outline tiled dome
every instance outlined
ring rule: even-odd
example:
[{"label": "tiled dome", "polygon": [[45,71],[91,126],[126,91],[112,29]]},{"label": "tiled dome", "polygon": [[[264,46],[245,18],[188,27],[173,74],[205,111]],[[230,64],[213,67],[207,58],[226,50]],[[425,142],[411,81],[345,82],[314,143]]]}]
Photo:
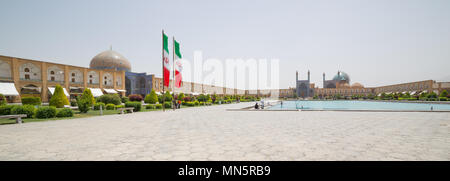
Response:
[{"label": "tiled dome", "polygon": [[124,70],[128,72],[131,71],[131,65],[129,61],[124,57],[118,53],[112,50],[108,50],[103,52],[102,52],[97,55],[91,60],[90,64],[90,68],[97,69],[109,69],[120,70]]}]

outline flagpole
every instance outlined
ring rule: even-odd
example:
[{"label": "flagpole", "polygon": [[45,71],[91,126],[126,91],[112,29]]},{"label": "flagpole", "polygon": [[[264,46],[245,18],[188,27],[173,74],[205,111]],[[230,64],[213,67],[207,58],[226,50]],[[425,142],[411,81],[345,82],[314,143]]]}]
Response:
[{"label": "flagpole", "polygon": [[165,91],[165,84],[164,86],[165,81],[164,76],[165,78],[164,73],[164,30],[162,30],[162,70],[163,84],[163,94],[162,103],[163,111],[165,111],[164,100],[165,102],[165,95],[164,93],[165,93],[164,89]]},{"label": "flagpole", "polygon": [[175,61],[174,63],[175,57],[175,51],[174,47],[175,41],[173,36],[173,73],[172,78],[173,76],[172,85],[172,93],[173,91],[172,98],[173,99],[172,104],[174,112],[175,110],[175,104],[174,105],[173,103],[175,103],[174,99],[175,99],[175,95],[174,97],[175,91],[175,84],[174,86],[175,78]]}]

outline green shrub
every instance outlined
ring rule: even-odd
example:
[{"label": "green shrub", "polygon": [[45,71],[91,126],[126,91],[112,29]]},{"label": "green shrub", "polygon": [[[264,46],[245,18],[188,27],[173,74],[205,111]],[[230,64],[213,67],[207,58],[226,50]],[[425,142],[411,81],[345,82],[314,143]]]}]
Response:
[{"label": "green shrub", "polygon": [[184,93],[179,93],[181,94],[178,94],[177,100],[183,101],[185,96]]},{"label": "green shrub", "polygon": [[115,109],[115,105],[110,103],[111,104],[107,104],[106,106],[106,110],[114,110]]},{"label": "green shrub", "polygon": [[164,94],[165,98],[165,102],[171,102],[173,98],[169,91],[166,91],[165,96]]},{"label": "green shrub", "polygon": [[195,106],[194,102],[186,102],[186,105],[190,107],[191,107]]},{"label": "green shrub", "polygon": [[22,104],[25,105],[41,105],[41,98],[39,97],[22,97],[21,100]]},{"label": "green shrub", "polygon": [[172,105],[170,102],[164,102],[164,108],[171,108],[171,104]]},{"label": "green shrub", "polygon": [[78,108],[81,113],[86,113],[91,109],[91,105],[89,101],[85,99],[79,99],[77,103]]},{"label": "green shrub", "polygon": [[99,103],[95,103],[94,108],[94,110],[100,110],[100,105],[104,111],[106,108],[105,104],[101,102],[97,102]]},{"label": "green shrub", "polygon": [[136,112],[140,111],[142,106],[143,105],[139,102],[127,102],[126,104],[125,102],[125,107],[132,107],[134,108],[133,111]]},{"label": "green shrub", "polygon": [[69,105],[69,102],[65,94],[64,93],[63,89],[58,83],[55,88],[54,94],[52,96],[49,103],[50,106],[55,106],[57,108],[61,108],[65,106],[63,105]]},{"label": "green shrub", "polygon": [[15,107],[20,106],[18,105],[2,105],[4,106],[0,106],[0,115],[9,115],[11,114],[11,110]]},{"label": "green shrub", "polygon": [[124,103],[128,102],[129,100],[129,98],[127,97],[121,97],[121,102]]},{"label": "green shrub", "polygon": [[428,94],[428,98],[436,98],[439,96],[434,92],[432,92]]},{"label": "green shrub", "polygon": [[75,100],[71,100],[70,102],[70,106],[75,107],[77,107],[77,101]]},{"label": "green shrub", "polygon": [[400,97],[399,96],[398,100],[404,100],[413,101],[417,100],[417,98],[411,97],[408,98]]},{"label": "green shrub", "polygon": [[7,101],[6,102],[6,97],[2,94],[0,94],[0,106],[6,105]]},{"label": "green shrub", "polygon": [[92,94],[91,90],[88,88],[86,88],[83,92],[83,93],[77,101],[77,104],[80,112],[85,113],[87,113],[95,103],[95,99]]},{"label": "green shrub", "polygon": [[86,88],[83,92],[83,93],[80,98],[80,99],[84,99],[91,105],[89,106],[93,106],[96,102],[94,97],[90,89],[88,88]]},{"label": "green shrub", "polygon": [[155,107],[157,109],[162,109],[162,104],[156,104]]},{"label": "green shrub", "polygon": [[31,118],[33,117],[35,113],[35,109],[37,109],[32,105],[26,105],[22,106],[16,106],[12,107],[11,112],[12,115],[25,114],[27,115],[27,118]]},{"label": "green shrub", "polygon": [[72,109],[68,108],[63,108],[59,110],[58,109],[56,116],[57,117],[73,117],[74,114]]},{"label": "green shrub", "polygon": [[448,98],[446,97],[439,97],[439,101],[448,101]]},{"label": "green shrub", "polygon": [[120,108],[124,108],[126,106],[122,105],[116,105],[115,107],[116,109]]},{"label": "green shrub", "polygon": [[105,104],[109,104],[120,105],[122,100],[121,99],[118,94],[105,94],[97,98],[98,102],[101,102]]},{"label": "green shrub", "polygon": [[151,104],[147,104],[149,105],[146,105],[146,109],[155,109],[155,105]]},{"label": "green shrub", "polygon": [[439,97],[447,97],[448,95],[448,94],[447,90],[443,90],[440,95]]},{"label": "green shrub", "polygon": [[194,105],[197,106],[199,105],[199,101],[194,101]]},{"label": "green shrub", "polygon": [[39,119],[48,118],[54,118],[56,115],[56,107],[52,106],[41,106],[43,107],[39,107],[36,112],[36,118],[41,118]]},{"label": "green shrub", "polygon": [[144,98],[144,102],[150,104],[154,104],[158,102],[158,98],[156,93],[155,90],[152,90],[150,94],[146,95],[145,100]]}]

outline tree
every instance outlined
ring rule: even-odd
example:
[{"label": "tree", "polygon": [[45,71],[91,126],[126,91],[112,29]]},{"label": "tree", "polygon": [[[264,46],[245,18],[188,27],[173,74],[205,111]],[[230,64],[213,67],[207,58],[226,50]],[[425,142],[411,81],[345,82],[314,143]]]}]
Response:
[{"label": "tree", "polygon": [[168,102],[172,101],[172,96],[169,91],[166,91],[165,96],[165,101],[170,101]]},{"label": "tree", "polygon": [[89,111],[91,107],[95,104],[95,99],[92,94],[91,90],[88,88],[86,88],[83,92],[83,93],[78,100],[77,105],[78,103],[78,107],[80,111],[80,112],[85,113]]},{"label": "tree", "polygon": [[[217,98],[216,94],[214,93],[211,97],[212,104],[213,102],[214,104]],[[233,99],[233,96],[232,97]]]},{"label": "tree", "polygon": [[69,102],[65,94],[64,93],[63,89],[58,83],[55,88],[54,94],[53,95],[50,100],[49,105],[58,108],[63,108],[65,104],[66,105],[69,105]]},{"label": "tree", "polygon": [[437,98],[437,94],[434,92],[432,92],[428,94],[428,98]]},{"label": "tree", "polygon": [[443,90],[440,95],[440,97],[447,97],[448,95],[448,94],[447,90]]},{"label": "tree", "polygon": [[144,100],[145,103],[153,104],[157,104],[155,103],[158,102],[158,97],[155,91],[156,90],[152,90],[150,94],[146,95],[145,99]]},{"label": "tree", "polygon": [[177,98],[179,101],[183,101],[185,96],[184,93],[180,93]]}]

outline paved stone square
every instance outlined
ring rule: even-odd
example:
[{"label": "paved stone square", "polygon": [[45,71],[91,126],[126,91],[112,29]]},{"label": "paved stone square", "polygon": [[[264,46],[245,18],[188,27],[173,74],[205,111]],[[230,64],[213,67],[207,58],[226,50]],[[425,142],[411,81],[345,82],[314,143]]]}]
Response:
[{"label": "paved stone square", "polygon": [[123,115],[113,115],[97,117],[7,125],[0,125],[0,160],[450,160],[450,113],[405,113],[359,112],[257,111],[225,111],[229,108],[239,108],[251,105],[251,102],[238,104],[189,108],[174,111],[141,112]]}]

